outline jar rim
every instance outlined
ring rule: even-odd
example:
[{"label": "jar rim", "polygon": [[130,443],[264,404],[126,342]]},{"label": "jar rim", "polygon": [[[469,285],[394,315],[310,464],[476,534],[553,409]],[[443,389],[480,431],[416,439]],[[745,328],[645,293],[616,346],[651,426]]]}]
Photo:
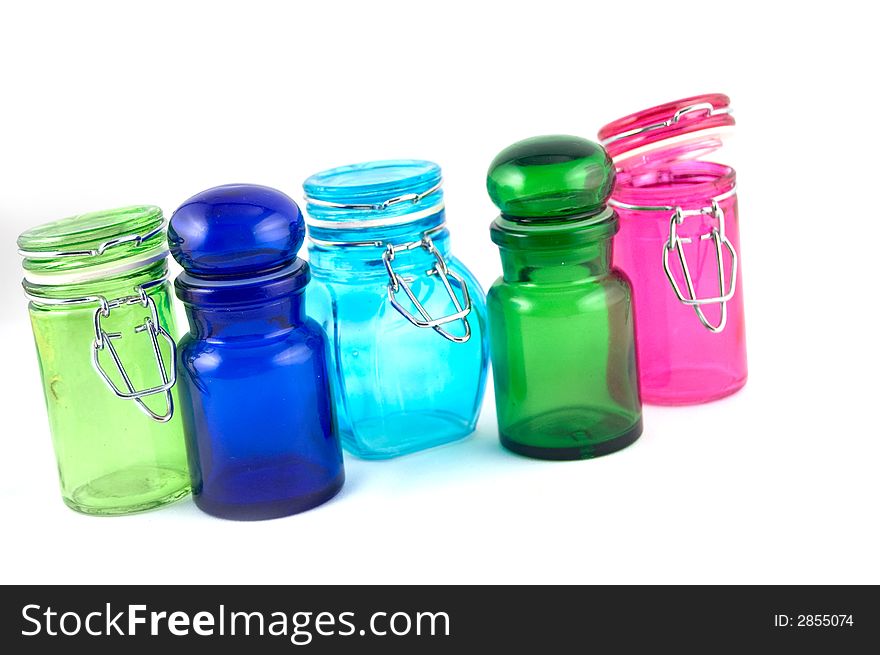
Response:
[{"label": "jar rim", "polygon": [[732,167],[712,162],[692,160],[672,160],[661,165],[651,164],[619,172],[612,201],[612,206],[633,211],[673,210],[677,207],[688,209],[703,207],[715,200],[734,194],[736,189],[736,173]]},{"label": "jar rim", "polygon": [[503,248],[512,248],[526,250],[540,250],[563,249],[580,246],[611,238],[619,229],[618,216],[612,207],[607,207],[600,212],[586,214],[581,217],[569,217],[555,221],[547,221],[528,224],[506,218],[503,214],[498,216],[491,225],[490,234],[492,241]]},{"label": "jar rim", "polygon": [[[29,275],[23,278],[21,283],[27,298],[32,302],[42,305],[59,305],[77,309],[78,305],[99,303],[98,298],[116,294],[115,290],[128,289],[130,294],[136,292],[137,287],[153,288],[167,281],[168,265],[166,256],[142,262],[135,266],[118,270],[99,276],[70,276],[64,279],[59,276],[51,276]],[[132,281],[143,277],[143,281],[136,284]]]},{"label": "jar rim", "polygon": [[177,297],[185,305],[208,309],[259,305],[301,293],[305,289],[311,278],[310,267],[307,261],[298,257],[293,262],[275,270],[250,278],[236,278],[220,279],[204,278],[184,272],[176,277],[174,284]]}]

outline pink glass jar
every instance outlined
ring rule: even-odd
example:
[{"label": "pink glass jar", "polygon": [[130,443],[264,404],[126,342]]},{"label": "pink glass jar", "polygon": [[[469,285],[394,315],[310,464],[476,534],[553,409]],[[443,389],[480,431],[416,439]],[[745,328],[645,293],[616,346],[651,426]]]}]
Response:
[{"label": "pink glass jar", "polygon": [[715,161],[724,134],[735,125],[727,95],[707,94],[664,104],[614,121],[601,129],[598,136],[616,164],[617,179],[611,202],[620,217],[620,230],[614,239],[613,263],[629,277],[633,286],[636,342],[642,401],[664,405],[697,404],[721,398],[739,390],[747,380],[747,368],[735,170]]}]

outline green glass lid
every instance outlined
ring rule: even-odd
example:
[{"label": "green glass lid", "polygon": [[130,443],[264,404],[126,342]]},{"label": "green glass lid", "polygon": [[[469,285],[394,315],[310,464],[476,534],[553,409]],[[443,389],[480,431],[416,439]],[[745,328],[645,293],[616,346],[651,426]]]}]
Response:
[{"label": "green glass lid", "polygon": [[564,135],[536,136],[514,143],[498,154],[491,164],[487,176],[487,190],[492,200],[505,218],[516,221],[541,222],[563,218],[595,214],[603,210],[613,188],[615,172],[611,159],[600,145],[580,137]]},{"label": "green glass lid", "polygon": [[17,242],[25,270],[46,273],[64,272],[76,269],[99,267],[129,260],[145,260],[165,256],[165,220],[160,208],[152,205],[138,205],[115,209],[86,213],[54,221],[29,229],[20,235]]},{"label": "green glass lid", "polygon": [[536,249],[561,249],[575,247],[612,236],[618,228],[617,214],[606,205],[614,185],[615,171],[611,159],[600,145],[577,136],[551,135],[530,138],[513,144],[499,153],[490,166],[487,176],[487,189],[492,200],[502,213],[491,225],[492,241],[505,248]]}]

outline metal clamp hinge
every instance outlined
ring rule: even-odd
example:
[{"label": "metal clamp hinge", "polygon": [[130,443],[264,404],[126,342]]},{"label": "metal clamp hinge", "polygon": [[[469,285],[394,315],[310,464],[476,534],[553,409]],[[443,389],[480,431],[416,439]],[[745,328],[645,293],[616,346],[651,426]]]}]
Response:
[{"label": "metal clamp hinge", "polygon": [[[141,410],[155,421],[166,422],[171,419],[174,409],[171,390],[176,380],[175,360],[176,356],[176,345],[173,339],[160,324],[156,304],[143,287],[138,287],[138,295],[120,298],[109,301],[102,297],[94,315],[95,338],[92,350],[92,361],[96,370],[116,396],[127,399],[133,399]],[[123,338],[122,332],[106,332],[102,326],[102,320],[109,317],[112,309],[133,304],[139,304],[148,309],[150,313],[141,324],[134,327],[134,333],[146,333],[150,338],[155,361],[163,384],[144,389],[136,389],[114,345],[112,340]],[[125,386],[123,389],[114,382],[101,363],[99,354],[105,350],[109,353]],[[165,395],[166,411],[161,414],[154,412],[144,401],[145,397],[161,393]],[[160,337],[169,345],[171,365],[167,366],[162,354],[159,341]]]},{"label": "metal clamp hinge", "polygon": [[[675,294],[681,303],[693,307],[702,325],[715,334],[724,331],[727,320],[727,303],[733,298],[736,288],[738,258],[734,245],[726,238],[724,213],[717,200],[713,200],[711,207],[694,210],[684,210],[680,207],[676,207],[670,219],[670,232],[668,241],[663,245],[663,268]],[[717,220],[717,226],[708,233],[700,236],[701,240],[713,239],[717,264],[719,295],[711,298],[697,298],[694,283],[688,266],[683,244],[692,242],[692,239],[678,236],[678,228],[687,217],[709,215]],[[669,255],[672,250],[676,250],[687,290],[687,296],[683,293],[672,272],[669,261]],[[702,307],[711,304],[720,304],[720,316],[717,324],[712,324],[707,318]],[[728,251],[731,261],[730,283],[727,284],[722,247]]]},{"label": "metal clamp hinge", "polygon": [[[388,297],[393,307],[411,323],[417,327],[433,329],[445,338],[456,343],[463,343],[469,341],[471,330],[467,317],[471,310],[471,301],[466,282],[460,275],[449,269],[446,262],[428,235],[424,235],[420,241],[397,245],[387,244],[382,259],[389,277],[388,290]],[[442,283],[453,304],[455,313],[434,319],[416,297],[409,285],[412,279],[403,277],[394,271],[392,263],[398,253],[412,250],[422,248],[435,257],[435,265],[425,273],[430,276],[436,275]],[[402,289],[418,312],[421,318],[415,316],[399,303],[397,293]],[[465,331],[462,336],[453,335],[442,326],[458,320],[463,322]],[[460,289],[463,302],[461,302],[453,289],[453,285]]]}]

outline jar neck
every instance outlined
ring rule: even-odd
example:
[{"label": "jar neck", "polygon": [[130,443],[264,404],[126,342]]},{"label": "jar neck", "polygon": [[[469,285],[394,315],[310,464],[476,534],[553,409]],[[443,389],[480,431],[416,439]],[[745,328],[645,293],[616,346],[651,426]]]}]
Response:
[{"label": "jar neck", "polygon": [[215,339],[220,341],[237,340],[271,339],[282,337],[305,322],[304,291],[280,297],[265,303],[219,307],[201,306],[185,303],[186,314],[193,337],[200,340],[210,340]]},{"label": "jar neck", "polygon": [[736,181],[736,173],[731,167],[713,162],[685,160],[675,161],[654,162],[619,171],[613,195],[614,200],[625,205],[636,207],[680,207],[684,209],[693,209],[710,206],[713,198],[723,197],[735,191]]},{"label": "jar neck", "polygon": [[[334,280],[342,281],[376,277],[387,277],[388,274],[383,259],[388,244],[399,246],[406,244],[419,244],[426,234],[440,255],[446,260],[450,255],[450,243],[449,232],[445,228],[427,231],[422,227],[392,234],[376,232],[361,235],[364,242],[371,241],[381,242],[382,245],[323,245],[314,241],[309,243],[309,258],[313,274],[317,278],[332,276]],[[431,268],[436,264],[436,258],[422,246],[416,246],[408,250],[400,250],[396,252],[391,263],[396,273],[423,272]]]},{"label": "jar neck", "polygon": [[504,281],[510,283],[541,284],[545,285],[568,284],[587,281],[608,275],[611,269],[612,239],[603,239],[574,248],[556,249],[539,249],[533,250],[500,248]]},{"label": "jar neck", "polygon": [[23,280],[22,285],[27,293],[36,297],[44,297],[48,299],[71,299],[85,297],[102,296],[108,300],[130,296],[137,295],[139,286],[157,280],[164,279],[167,275],[167,260],[165,258],[120,274],[72,284],[47,284],[35,283],[27,279]]}]

